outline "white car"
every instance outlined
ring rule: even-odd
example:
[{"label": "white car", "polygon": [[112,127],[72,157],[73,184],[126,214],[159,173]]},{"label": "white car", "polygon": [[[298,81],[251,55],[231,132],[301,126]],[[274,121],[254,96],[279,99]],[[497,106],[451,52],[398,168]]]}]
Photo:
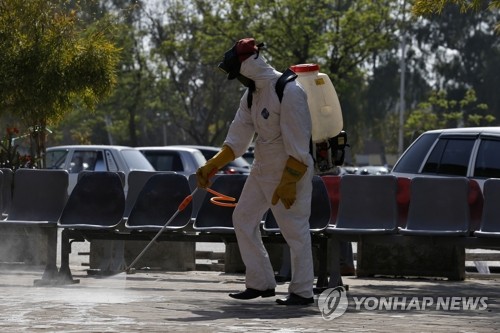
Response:
[{"label": "white car", "polygon": [[203,154],[197,149],[185,147],[171,146],[151,146],[147,147],[136,147],[148,160],[157,171],[174,171],[182,174],[188,177],[190,175],[196,173],[197,169],[205,164],[206,160]]},{"label": "white car", "polygon": [[406,150],[393,167],[391,174],[398,176],[413,178],[418,175],[435,176],[461,176],[476,180],[481,188],[485,180],[489,178],[500,178],[500,127],[472,127],[434,130],[428,131],[419,136]]},{"label": "white car", "polygon": [[389,169],[387,167],[383,166],[374,166],[369,165],[365,166],[361,166],[356,168],[355,174],[366,175],[380,175],[387,174],[389,173]]},{"label": "white car", "polygon": [[64,169],[68,171],[69,175],[69,179],[68,192],[71,192],[77,182],[79,172],[84,171],[119,171],[124,173],[125,179],[125,192],[128,188],[126,181],[129,172],[133,170],[150,171],[156,171],[153,167],[140,151],[132,147],[111,145],[66,145],[64,146],[56,146],[47,148],[46,153],[46,168],[53,169]]},{"label": "white car", "polygon": [[[220,170],[221,173],[228,174],[249,174],[250,172],[251,166],[244,157],[239,157],[234,160],[230,162]],[[216,154],[220,151],[220,147],[207,146],[195,145],[177,145],[169,147],[185,147],[197,149],[203,154],[206,160],[210,159]]]}]

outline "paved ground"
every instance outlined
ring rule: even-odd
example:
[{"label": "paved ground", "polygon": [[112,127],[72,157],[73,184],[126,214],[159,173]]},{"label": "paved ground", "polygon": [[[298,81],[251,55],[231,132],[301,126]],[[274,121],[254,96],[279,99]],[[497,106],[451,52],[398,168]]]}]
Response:
[{"label": "paved ground", "polygon": [[[325,320],[317,305],[301,307],[286,307],[275,305],[274,297],[247,301],[238,301],[228,298],[227,293],[244,289],[244,280],[242,275],[195,271],[191,272],[140,272],[130,275],[123,274],[105,278],[88,277],[82,266],[73,266],[73,275],[80,280],[80,284],[54,287],[33,287],[33,280],[41,276],[41,271],[24,271],[2,270],[0,286],[0,332],[244,332],[324,332],[329,331],[350,332],[492,332],[500,330],[500,279],[470,278],[462,282],[427,279],[401,279],[379,278],[367,279],[343,278],[350,288],[347,294],[348,308],[344,314],[332,320]],[[278,297],[286,294],[287,284],[277,286]],[[379,308],[383,300],[396,303],[396,309],[387,306]],[[476,304],[476,310],[465,310],[463,301],[469,302],[469,308]],[[443,305],[453,309],[443,310]]]}]

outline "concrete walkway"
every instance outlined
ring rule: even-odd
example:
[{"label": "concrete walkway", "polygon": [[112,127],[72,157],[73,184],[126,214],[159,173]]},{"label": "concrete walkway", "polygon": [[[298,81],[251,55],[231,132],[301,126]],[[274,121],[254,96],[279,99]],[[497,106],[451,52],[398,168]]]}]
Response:
[{"label": "concrete walkway", "polygon": [[[275,304],[275,297],[245,301],[237,301],[228,297],[228,293],[244,289],[244,279],[242,275],[195,271],[189,272],[140,272],[130,275],[123,273],[112,277],[100,278],[87,276],[81,265],[72,268],[75,278],[81,279],[79,284],[55,287],[33,287],[33,280],[41,277],[41,271],[0,270],[0,332],[244,332],[403,332],[492,332],[500,330],[500,279],[490,278],[486,279],[470,278],[462,282],[451,282],[443,280],[423,279],[360,278],[346,277],[343,281],[350,286],[347,296],[348,306],[346,312],[337,318],[326,320],[317,304],[303,307],[283,307]],[[286,295],[287,284],[278,285],[277,292],[279,297]],[[390,300],[392,307],[387,305]]]}]

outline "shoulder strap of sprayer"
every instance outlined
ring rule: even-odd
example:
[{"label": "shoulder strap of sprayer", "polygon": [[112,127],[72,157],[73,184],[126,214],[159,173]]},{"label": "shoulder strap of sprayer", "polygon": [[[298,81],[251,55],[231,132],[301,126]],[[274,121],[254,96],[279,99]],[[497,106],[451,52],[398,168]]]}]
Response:
[{"label": "shoulder strap of sprayer", "polygon": [[[289,82],[293,81],[297,78],[297,74],[290,69],[287,69],[280,77],[276,83],[275,88],[275,90],[281,104],[285,87]],[[250,90],[249,92],[248,90],[247,101],[248,108],[251,108],[252,104],[253,94]]]}]

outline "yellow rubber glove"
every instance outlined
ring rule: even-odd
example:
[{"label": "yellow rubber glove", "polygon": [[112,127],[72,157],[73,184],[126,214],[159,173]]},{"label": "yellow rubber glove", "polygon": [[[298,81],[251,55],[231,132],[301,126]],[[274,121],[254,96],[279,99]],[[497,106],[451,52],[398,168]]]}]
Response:
[{"label": "yellow rubber glove", "polygon": [[275,206],[280,198],[286,209],[289,209],[294,203],[296,199],[296,184],[303,176],[307,169],[307,165],[305,165],[291,156],[290,156],[286,163],[285,169],[284,169],[280,184],[277,187],[274,192],[272,200],[272,204]]},{"label": "yellow rubber glove", "polygon": [[226,145],[223,145],[222,149],[212,158],[206,162],[206,164],[198,169],[196,173],[197,177],[197,186],[201,188],[207,188],[210,184],[210,179],[216,172],[227,164],[235,159],[234,153],[230,147]]}]

